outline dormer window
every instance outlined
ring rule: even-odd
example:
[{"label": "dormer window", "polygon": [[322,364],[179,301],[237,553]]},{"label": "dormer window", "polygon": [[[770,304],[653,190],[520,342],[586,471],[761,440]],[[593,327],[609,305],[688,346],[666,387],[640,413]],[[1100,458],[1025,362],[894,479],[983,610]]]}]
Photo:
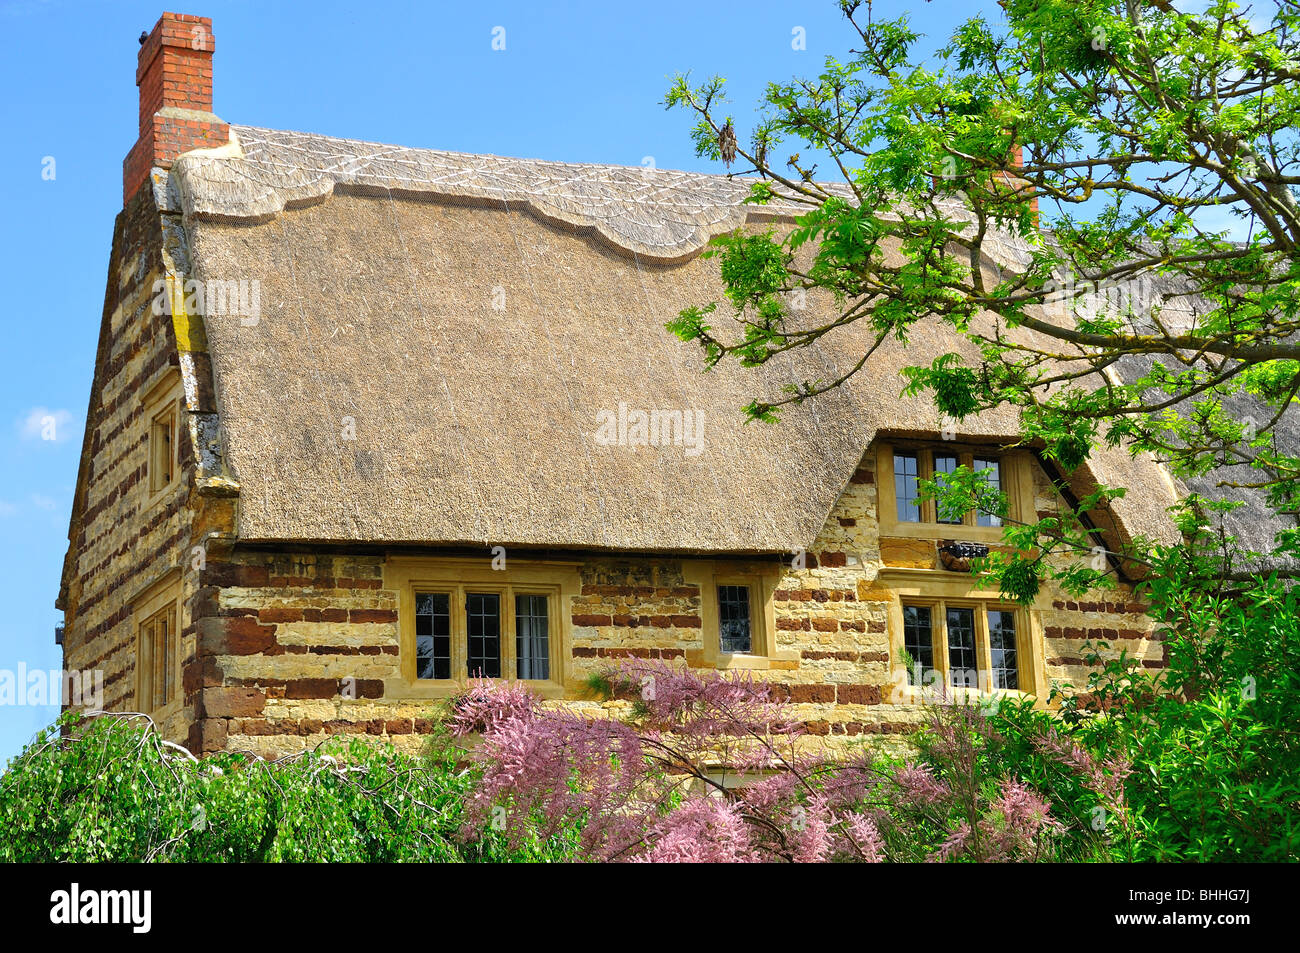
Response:
[{"label": "dormer window", "polygon": [[963,466],[975,471],[984,471],[988,484],[1008,497],[1008,517],[1016,519],[1031,506],[1026,499],[1032,478],[1027,468],[1031,458],[1023,451],[1010,451],[951,443],[929,445],[898,442],[879,446],[878,472],[885,476],[879,482],[881,531],[883,535],[993,539],[1000,536],[1002,518],[992,512],[972,511],[960,515],[941,511],[938,501],[922,499],[921,484],[928,479],[943,483],[944,476]]}]

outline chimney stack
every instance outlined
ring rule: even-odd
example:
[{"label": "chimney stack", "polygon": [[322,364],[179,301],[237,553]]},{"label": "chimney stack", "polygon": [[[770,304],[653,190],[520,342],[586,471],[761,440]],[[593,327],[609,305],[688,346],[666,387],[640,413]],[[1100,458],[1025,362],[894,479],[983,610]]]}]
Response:
[{"label": "chimney stack", "polygon": [[215,45],[210,18],[165,12],[140,46],[136,82],[139,89],[139,138],[124,161],[124,204],[128,203],[142,185],[148,184],[152,167],[169,168],[176,157],[190,150],[224,145],[229,139],[229,126],[212,113],[212,59]]},{"label": "chimney stack", "polygon": [[[1029,184],[1010,173],[1000,173],[999,178],[1014,190]],[[1016,144],[1013,148],[1011,158],[1012,164],[1021,168],[1024,164],[1024,150],[1022,145]],[[1032,217],[1036,225],[1038,219],[1039,205],[1038,195],[1031,195],[1029,203]]]}]

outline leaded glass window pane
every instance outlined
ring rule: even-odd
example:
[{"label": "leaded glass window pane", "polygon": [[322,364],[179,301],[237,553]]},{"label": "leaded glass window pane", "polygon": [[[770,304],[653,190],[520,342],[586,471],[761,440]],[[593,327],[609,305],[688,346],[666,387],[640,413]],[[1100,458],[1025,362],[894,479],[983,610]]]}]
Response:
[{"label": "leaded glass window pane", "polygon": [[978,687],[975,622],[974,610],[970,608],[956,607],[948,607],[946,615],[949,663],[949,682],[954,687]]},{"label": "leaded glass window pane", "polygon": [[161,620],[164,644],[164,675],[163,680],[165,701],[171,702],[175,691],[176,651],[177,634],[175,630],[173,611],[167,610]]},{"label": "leaded glass window pane", "polygon": [[927,606],[903,606],[904,638],[904,647],[913,662],[913,669],[908,672],[909,684],[917,685],[915,666],[920,665],[922,685],[927,673],[933,670],[933,636],[931,608]]},{"label": "leaded glass window pane", "polygon": [[902,522],[921,522],[918,481],[919,474],[917,453],[894,453],[894,475],[897,519]]},{"label": "leaded glass window pane", "polygon": [[994,688],[1003,689],[1018,689],[1018,665],[1016,645],[1015,617],[1013,612],[998,610],[989,610],[988,616],[991,662]]},{"label": "leaded glass window pane", "polygon": [[449,679],[451,675],[450,604],[450,596],[446,593],[416,593],[416,674],[419,679]]},{"label": "leaded glass window pane", "polygon": [[[1001,490],[1000,466],[999,460],[975,458],[973,462],[973,469],[977,471],[987,469],[992,470],[987,476],[987,483],[996,490]],[[979,512],[977,516],[977,526],[1001,526],[1001,518],[991,513]]]},{"label": "leaded glass window pane", "polygon": [[718,586],[720,630],[720,651],[724,653],[749,653],[752,648],[749,587],[733,585]]},{"label": "leaded glass window pane", "polygon": [[172,661],[169,616],[166,611],[156,617],[152,627],[154,672],[152,680],[154,709],[162,709],[170,699]]},{"label": "leaded glass window pane", "polygon": [[517,677],[521,679],[549,679],[549,626],[547,597],[543,595],[521,595],[515,596],[516,610],[516,631]]},{"label": "leaded glass window pane", "polygon": [[500,595],[496,593],[466,593],[467,652],[468,672],[471,677],[501,678],[500,626]]},{"label": "leaded glass window pane", "polygon": [[[942,475],[954,473],[959,465],[959,458],[955,455],[934,454],[934,474],[936,482],[942,487],[944,483]],[[947,524],[959,524],[963,522],[961,515],[954,518],[945,518],[940,502],[936,500],[937,522]]]}]

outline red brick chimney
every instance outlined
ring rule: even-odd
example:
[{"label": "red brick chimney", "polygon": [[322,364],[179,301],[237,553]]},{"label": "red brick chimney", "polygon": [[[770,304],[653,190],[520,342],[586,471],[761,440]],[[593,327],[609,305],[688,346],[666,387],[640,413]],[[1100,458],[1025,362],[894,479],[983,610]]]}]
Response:
[{"label": "red brick chimney", "polygon": [[[1008,173],[999,173],[999,178],[1014,190],[1026,184],[1025,181]],[[1024,166],[1023,146],[1018,144],[1013,147],[1011,159],[1013,165],[1020,167]],[[1038,195],[1031,195],[1029,203],[1034,222],[1037,223],[1039,208]]]},{"label": "red brick chimney", "polygon": [[125,205],[148,180],[152,167],[169,168],[176,157],[189,150],[224,145],[229,139],[229,126],[212,113],[212,61],[215,44],[210,18],[165,12],[140,46],[136,81],[139,91],[139,137],[123,163]]}]

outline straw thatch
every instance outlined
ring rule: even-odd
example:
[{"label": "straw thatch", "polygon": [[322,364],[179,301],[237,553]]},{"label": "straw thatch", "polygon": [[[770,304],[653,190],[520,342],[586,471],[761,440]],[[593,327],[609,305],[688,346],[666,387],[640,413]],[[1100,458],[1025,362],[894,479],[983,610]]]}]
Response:
[{"label": "straw thatch", "polygon": [[[698,347],[674,339],[663,326],[685,306],[722,298],[716,263],[697,257],[708,237],[737,226],[787,215],[791,209],[741,207],[747,187],[719,176],[458,155],[234,126],[237,148],[183,156],[155,190],[163,207],[183,212],[193,272],[200,279],[259,281],[261,314],[255,325],[235,315],[208,314],[207,327],[227,470],[240,484],[239,531],[243,539],[577,547],[656,552],[782,552],[811,545],[876,433],[936,434],[941,425],[928,400],[902,398],[899,369],[970,347],[939,321],[916,329],[906,347],[888,343],[846,387],[786,413],[779,425],[743,424],[739,409],[753,397],[777,397],[790,381],[831,379],[855,362],[869,344],[867,328],[852,325],[758,371],[725,363],[704,374]],[[1118,535],[1174,536],[1163,510],[1175,499],[1175,486],[1155,463],[1107,450],[1073,479],[1082,491],[1095,479],[1130,487],[1108,528]],[[600,413],[618,413],[621,403],[633,411],[689,412],[703,419],[703,447],[602,445],[597,438]],[[961,425],[958,436],[1013,440],[1018,428],[1012,411],[1001,411]],[[834,314],[832,301],[810,294],[807,321]]]}]

